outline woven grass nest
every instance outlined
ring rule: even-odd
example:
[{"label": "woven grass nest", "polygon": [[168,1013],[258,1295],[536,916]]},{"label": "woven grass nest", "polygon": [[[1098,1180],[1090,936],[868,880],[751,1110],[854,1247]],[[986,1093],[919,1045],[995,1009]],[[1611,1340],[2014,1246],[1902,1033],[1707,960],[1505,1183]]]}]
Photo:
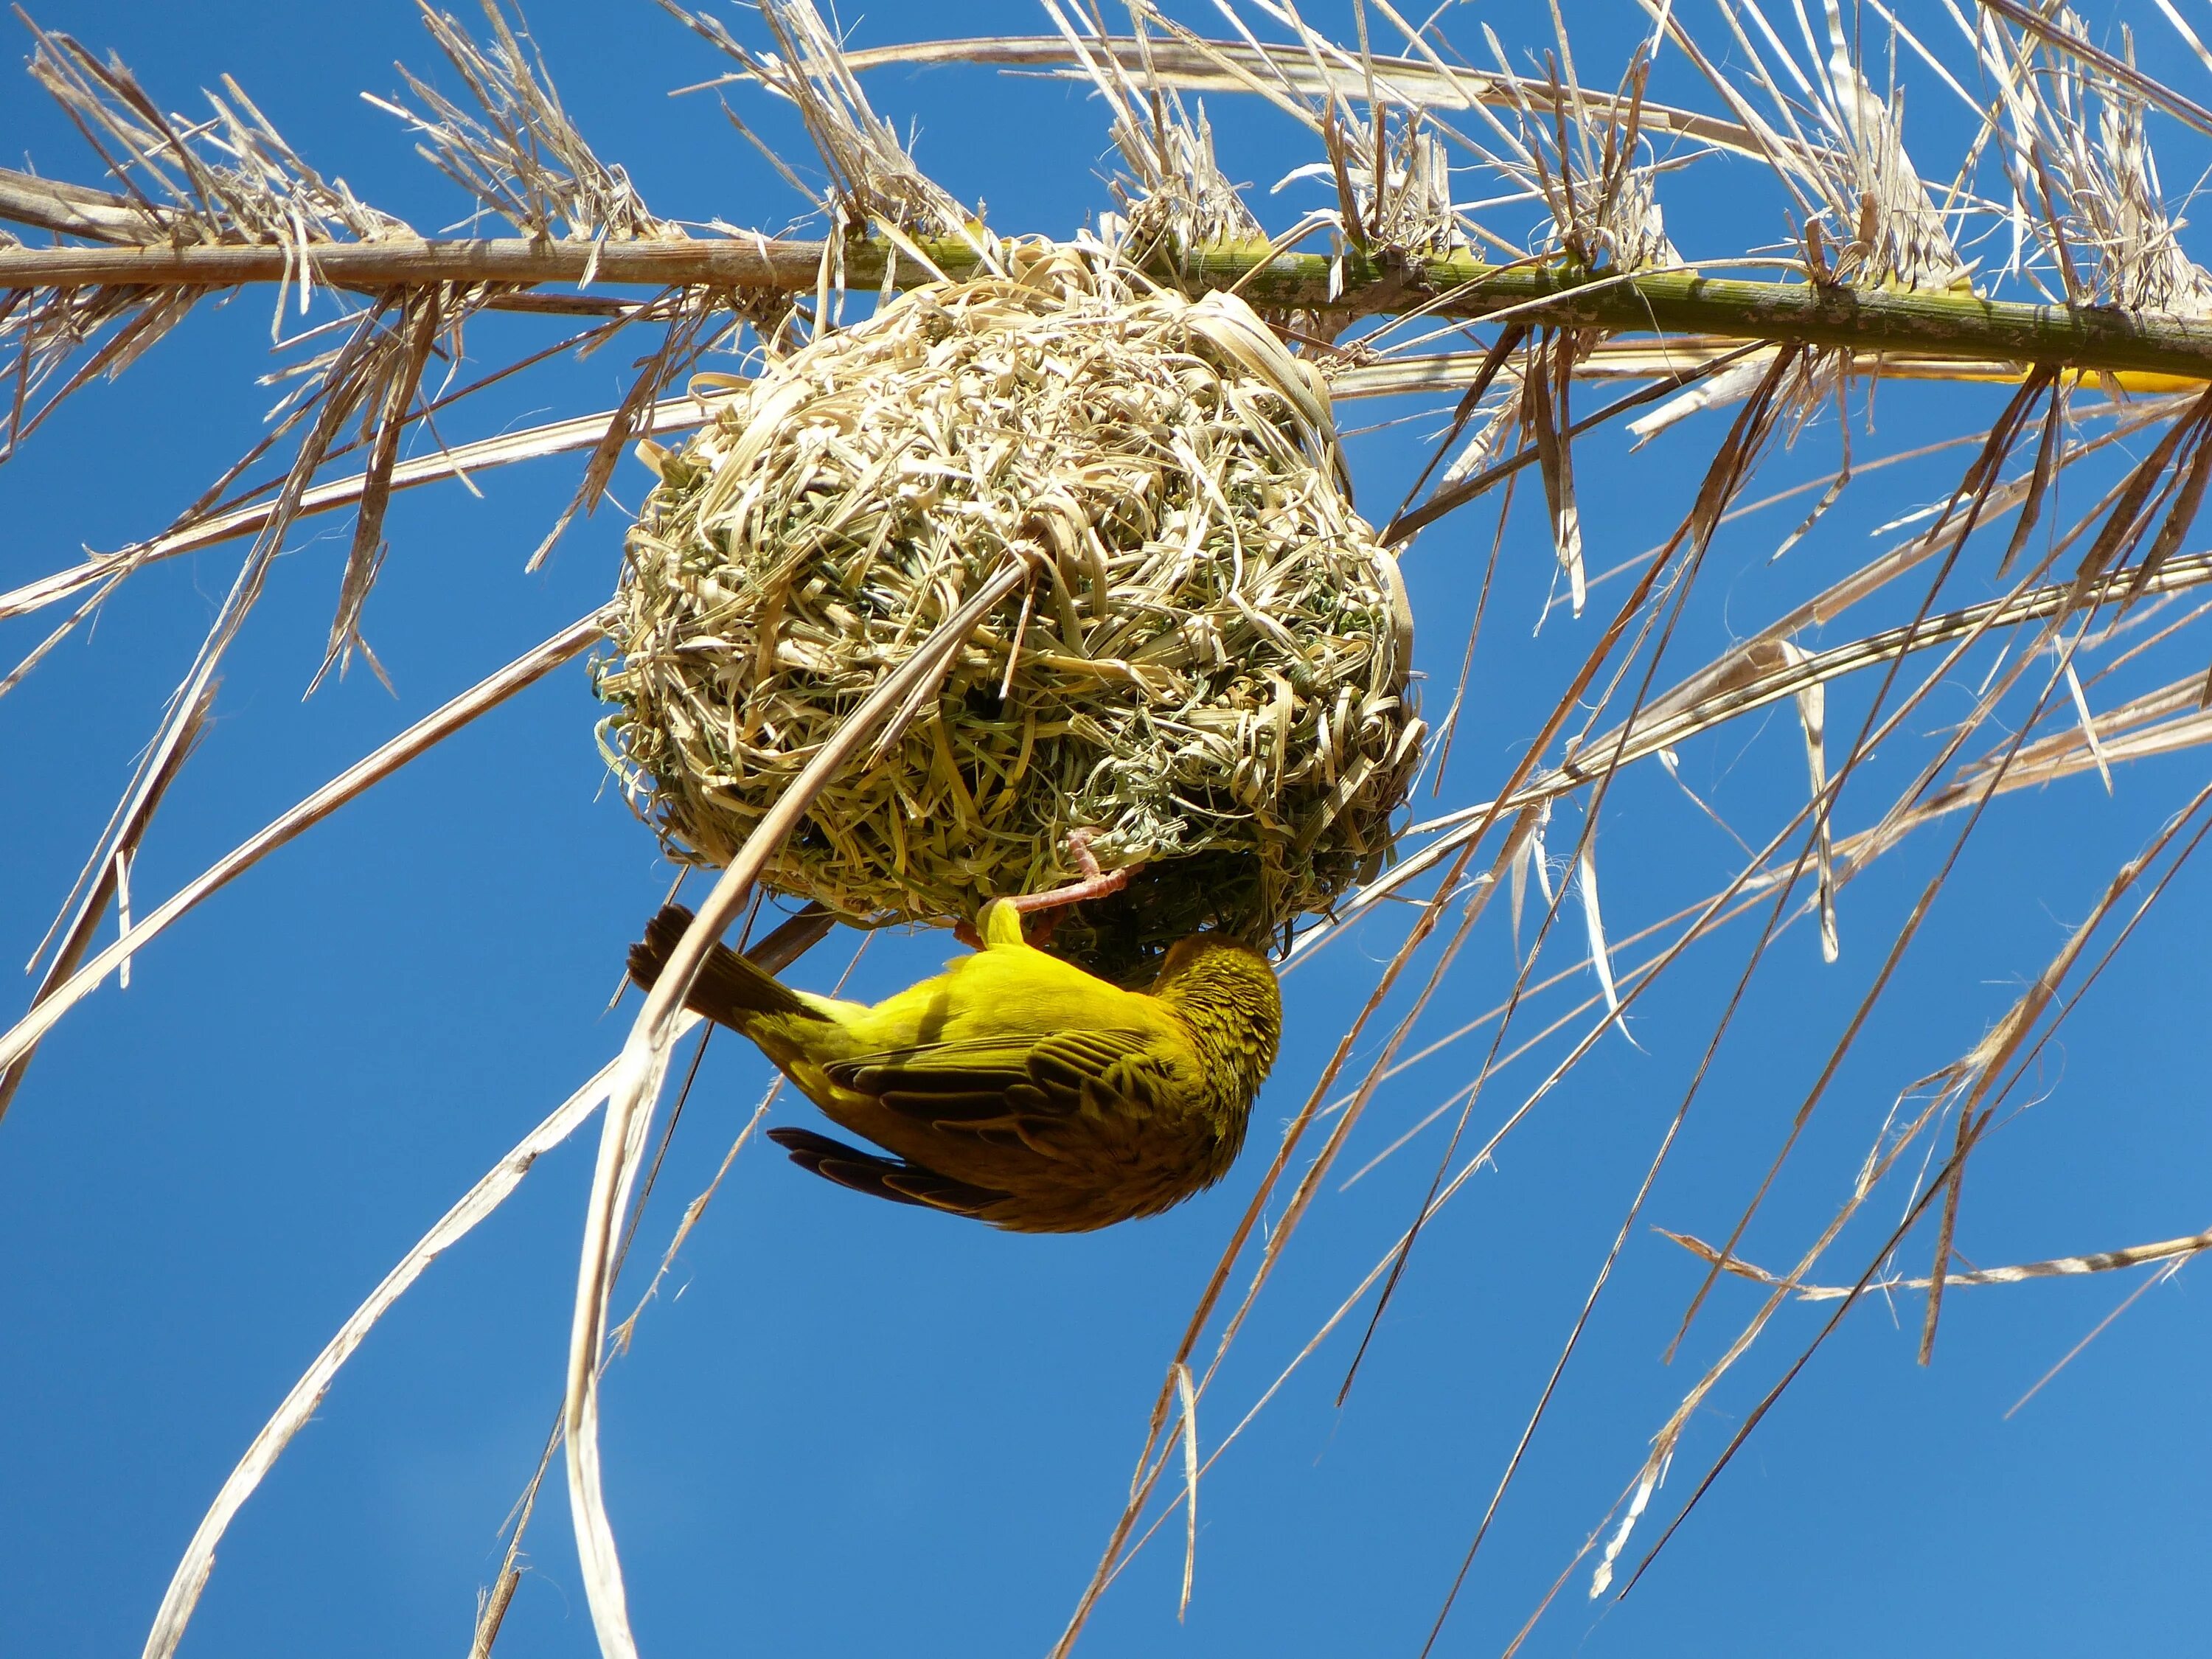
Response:
[{"label": "woven grass nest", "polygon": [[1044,889],[1073,875],[1068,834],[1083,826],[1105,868],[1144,864],[1123,893],[1069,910],[1051,939],[1055,951],[1118,981],[1139,979],[1174,938],[1212,925],[1267,947],[1383,860],[1424,732],[1407,696],[1412,620],[1394,560],[1348,504],[1325,386],[1237,299],[1131,292],[1065,252],[1027,250],[1014,275],[920,289],[767,366],[678,454],[645,448],[659,477],[631,534],[600,693],[618,705],[601,739],[635,804],[682,862],[724,864],[839,722],[976,584],[1017,556],[1035,572],[961,647],[935,696],[876,759],[834,781],[768,870],[769,884],[863,924],[971,918],[989,896]]}]

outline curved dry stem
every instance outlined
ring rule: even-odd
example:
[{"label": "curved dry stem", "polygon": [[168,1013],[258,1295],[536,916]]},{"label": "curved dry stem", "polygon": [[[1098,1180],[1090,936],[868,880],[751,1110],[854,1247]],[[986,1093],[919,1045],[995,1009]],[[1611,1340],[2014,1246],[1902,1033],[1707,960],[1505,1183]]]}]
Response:
[{"label": "curved dry stem", "polygon": [[[438,1257],[467,1235],[516,1188],[538,1157],[566,1139],[605,1098],[617,1066],[611,1060],[506,1154],[410,1249],[334,1334],[252,1442],[198,1527],[171,1579],[143,1648],[143,1659],[170,1659],[182,1637],[215,1565],[215,1553],[228,1526],[327,1393],[339,1371],[381,1317]],[[686,1013],[678,1023],[678,1035],[699,1023],[699,1015]]]}]

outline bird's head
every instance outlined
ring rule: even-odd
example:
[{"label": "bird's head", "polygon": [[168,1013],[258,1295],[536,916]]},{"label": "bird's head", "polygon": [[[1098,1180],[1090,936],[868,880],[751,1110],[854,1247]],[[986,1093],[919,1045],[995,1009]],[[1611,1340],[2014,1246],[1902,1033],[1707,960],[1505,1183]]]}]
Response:
[{"label": "bird's head", "polygon": [[1265,956],[1243,943],[1222,933],[1201,933],[1177,941],[1165,956],[1150,993],[1179,1010],[1206,1046],[1219,1051],[1216,1057],[1241,1073],[1250,1072],[1249,1087],[1254,1091],[1273,1065],[1281,1030],[1280,994],[1276,977]]}]

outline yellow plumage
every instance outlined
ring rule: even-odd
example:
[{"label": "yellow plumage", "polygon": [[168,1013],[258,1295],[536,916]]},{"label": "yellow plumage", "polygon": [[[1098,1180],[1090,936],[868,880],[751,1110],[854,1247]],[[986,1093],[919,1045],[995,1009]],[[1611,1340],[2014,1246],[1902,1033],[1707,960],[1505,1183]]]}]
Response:
[{"label": "yellow plumage", "polygon": [[[1163,1210],[1220,1179],[1242,1147],[1253,1099],[1273,1061],[1280,1031],[1279,990],[1266,959],[1236,940],[1200,933],[1175,945],[1147,992],[1125,991],[1026,944],[1016,904],[1000,899],[981,917],[981,949],[948,964],[946,970],[872,1006],[792,990],[727,948],[716,945],[687,1000],[695,1010],[747,1036],[834,1121],[896,1156],[886,1158],[802,1129],[769,1131],[801,1165],[857,1190],[976,1218],[1015,1231],[1085,1231]],[[650,986],[691,918],[672,905],[656,917],[629,957],[632,977]]]}]

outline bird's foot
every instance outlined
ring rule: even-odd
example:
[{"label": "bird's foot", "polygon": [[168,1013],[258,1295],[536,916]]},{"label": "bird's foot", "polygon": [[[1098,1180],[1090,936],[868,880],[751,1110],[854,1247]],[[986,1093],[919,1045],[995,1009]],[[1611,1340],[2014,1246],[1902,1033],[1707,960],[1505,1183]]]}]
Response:
[{"label": "bird's foot", "polygon": [[1090,847],[1097,832],[1089,828],[1079,828],[1071,832],[1067,844],[1081,873],[1079,880],[1043,892],[1017,896],[1008,901],[1017,911],[1026,914],[1053,911],[1068,905],[1106,896],[1121,890],[1140,865],[1133,865],[1103,872]]},{"label": "bird's foot", "polygon": [[[1071,831],[1067,844],[1081,873],[1079,880],[1046,891],[1010,897],[1001,902],[1024,916],[1042,914],[1036,927],[1036,938],[1048,940],[1059,918],[1057,913],[1070,905],[1103,897],[1121,890],[1142,864],[1133,864],[1109,872],[1102,870],[1090,847],[1097,832],[1087,827]],[[982,944],[973,926],[963,921],[955,927],[956,938],[978,949]]]}]

